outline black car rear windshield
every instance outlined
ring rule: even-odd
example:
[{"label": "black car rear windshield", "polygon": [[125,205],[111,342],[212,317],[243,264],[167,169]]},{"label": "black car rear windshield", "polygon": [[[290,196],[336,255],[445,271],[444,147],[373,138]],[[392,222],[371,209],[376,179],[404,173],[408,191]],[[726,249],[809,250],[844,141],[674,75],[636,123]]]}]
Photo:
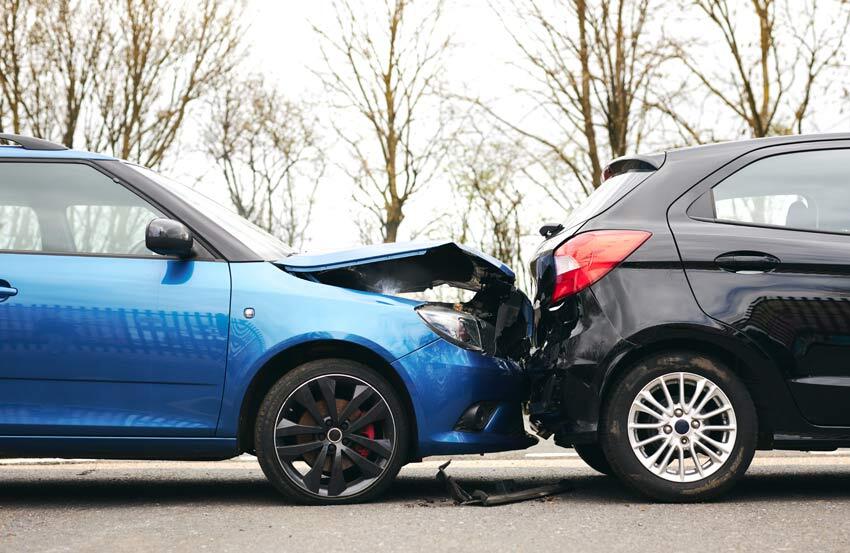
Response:
[{"label": "black car rear windshield", "polygon": [[604,211],[650,176],[655,170],[641,167],[641,168],[617,174],[604,181],[593,193],[583,200],[581,204],[571,211],[564,225],[565,228],[570,228],[586,221]]}]

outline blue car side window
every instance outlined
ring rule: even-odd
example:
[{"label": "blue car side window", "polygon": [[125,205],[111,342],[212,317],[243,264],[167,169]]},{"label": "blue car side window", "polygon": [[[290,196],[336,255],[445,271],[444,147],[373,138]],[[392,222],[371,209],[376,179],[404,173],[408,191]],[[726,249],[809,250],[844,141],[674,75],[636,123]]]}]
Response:
[{"label": "blue car side window", "polygon": [[92,167],[78,163],[0,163],[0,250],[15,251],[41,251],[47,253],[156,256],[145,247],[145,228],[149,220],[163,216],[158,210],[133,193]]},{"label": "blue car side window", "polygon": [[0,210],[0,250],[17,251],[42,251],[41,231],[35,211],[32,207],[21,205],[1,205]]}]

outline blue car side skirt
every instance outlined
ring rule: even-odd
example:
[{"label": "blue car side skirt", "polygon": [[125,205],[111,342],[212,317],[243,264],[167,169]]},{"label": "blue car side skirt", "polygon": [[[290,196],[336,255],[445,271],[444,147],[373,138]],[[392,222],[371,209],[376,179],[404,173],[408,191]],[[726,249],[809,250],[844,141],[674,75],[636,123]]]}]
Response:
[{"label": "blue car side skirt", "polygon": [[0,436],[0,458],[18,457],[85,458],[120,459],[193,460],[221,460],[231,458],[239,454],[236,438],[146,437],[106,436],[89,437],[69,436]]}]

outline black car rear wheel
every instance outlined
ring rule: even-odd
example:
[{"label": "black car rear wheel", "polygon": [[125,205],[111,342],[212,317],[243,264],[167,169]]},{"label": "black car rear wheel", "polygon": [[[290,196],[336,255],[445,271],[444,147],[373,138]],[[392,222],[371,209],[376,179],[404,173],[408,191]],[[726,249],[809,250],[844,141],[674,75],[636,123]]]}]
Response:
[{"label": "black car rear wheel", "polygon": [[725,492],[744,474],[754,455],[757,432],[757,414],[746,387],[722,362],[697,354],[677,352],[656,355],[637,364],[617,382],[606,404],[603,415],[602,447],[614,473],[635,490],[658,500],[686,502],[710,499]]},{"label": "black car rear wheel", "polygon": [[289,372],[271,388],[260,408],[255,427],[256,453],[263,471],[275,487],[290,499],[301,503],[316,504],[361,502],[375,497],[387,488],[398,472],[407,456],[408,424],[405,411],[393,388],[373,370],[356,362],[338,359],[329,359],[307,363]]},{"label": "black car rear wheel", "polygon": [[576,452],[583,461],[593,469],[598,472],[607,475],[612,474],[611,467],[606,457],[602,448],[599,444],[574,444],[574,448]]}]

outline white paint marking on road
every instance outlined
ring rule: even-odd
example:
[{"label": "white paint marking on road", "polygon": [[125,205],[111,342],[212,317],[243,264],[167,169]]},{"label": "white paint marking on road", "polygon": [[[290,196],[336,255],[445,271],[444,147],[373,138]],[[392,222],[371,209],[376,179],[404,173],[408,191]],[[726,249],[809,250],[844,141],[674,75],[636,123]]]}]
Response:
[{"label": "white paint marking on road", "polygon": [[97,462],[96,460],[90,459],[77,459],[55,458],[10,458],[0,460],[0,466],[19,465],[49,465],[68,464],[91,463]]},{"label": "white paint marking on road", "polygon": [[574,458],[578,457],[578,453],[567,452],[562,453],[531,453],[525,454],[526,458]]}]

